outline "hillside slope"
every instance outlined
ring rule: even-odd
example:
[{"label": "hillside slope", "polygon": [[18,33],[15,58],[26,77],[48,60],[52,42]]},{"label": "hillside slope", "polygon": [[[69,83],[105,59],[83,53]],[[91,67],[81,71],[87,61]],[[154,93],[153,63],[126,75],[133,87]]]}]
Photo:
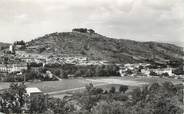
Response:
[{"label": "hillside slope", "polygon": [[95,33],[91,34],[89,33],[71,32],[66,32],[62,33],[54,33],[43,36],[29,42],[26,51],[34,53],[46,54],[49,53],[56,54],[79,55],[86,56],[92,59],[100,59],[107,60],[111,62],[132,63],[137,62],[141,62],[147,59],[151,59],[152,58],[160,60],[172,59],[181,58],[184,54],[182,48],[174,45],[165,43],[149,42],[140,42],[129,40],[119,39],[115,39],[109,38]]},{"label": "hillside slope", "polygon": [[11,44],[0,42],[0,51],[1,49],[4,50],[1,48],[6,48]]},{"label": "hillside slope", "polygon": [[10,48],[9,47],[10,44],[6,43],[4,43],[0,42],[0,54],[2,54],[4,49]]}]

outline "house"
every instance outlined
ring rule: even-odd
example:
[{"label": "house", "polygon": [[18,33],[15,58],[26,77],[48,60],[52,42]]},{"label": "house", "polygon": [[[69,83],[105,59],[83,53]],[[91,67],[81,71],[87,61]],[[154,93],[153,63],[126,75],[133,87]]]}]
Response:
[{"label": "house", "polygon": [[0,72],[4,72],[2,73],[6,72],[9,73],[14,72],[18,72],[23,70],[27,70],[28,68],[27,67],[27,63],[21,63],[17,64],[0,64]]},{"label": "house", "polygon": [[22,57],[21,60],[27,62],[27,63],[34,62],[35,62],[35,59],[31,57]]},{"label": "house", "polygon": [[44,94],[39,88],[35,87],[27,87],[26,90],[26,92],[30,99],[38,98],[40,96],[44,95]]},{"label": "house", "polygon": [[[34,100],[37,101],[41,99],[39,98],[44,98],[44,105],[46,106],[48,101],[48,97],[49,96],[45,95],[44,94],[39,88],[35,87],[27,87],[26,90],[27,96],[28,94],[27,100],[30,101]],[[29,103],[28,106],[30,105]]]},{"label": "house", "polygon": [[149,76],[150,74],[150,70],[146,68],[145,69],[141,69],[141,73],[146,75]]},{"label": "house", "polygon": [[9,51],[12,53],[15,53],[15,49],[14,45],[10,45],[9,47]]},{"label": "house", "polygon": [[13,67],[12,66],[7,64],[8,65],[2,64],[0,64],[0,71],[1,73],[10,72],[11,71]]},{"label": "house", "polygon": [[156,72],[158,74],[168,73],[169,76],[172,76],[173,75],[172,70],[172,68],[163,68],[161,69],[155,69],[154,72]]}]

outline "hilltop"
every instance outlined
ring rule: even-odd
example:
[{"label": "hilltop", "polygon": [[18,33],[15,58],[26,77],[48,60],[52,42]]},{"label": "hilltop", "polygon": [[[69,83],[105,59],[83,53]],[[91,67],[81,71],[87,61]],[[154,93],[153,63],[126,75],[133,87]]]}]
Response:
[{"label": "hilltop", "polygon": [[69,32],[56,33],[46,34],[46,35],[33,40],[29,42],[27,42],[27,47],[26,52],[44,54],[66,55],[77,55],[86,56],[94,60],[107,60],[107,61],[119,63],[119,62],[124,63],[130,63],[141,62],[152,59],[159,60],[163,61],[171,59],[181,59],[184,54],[182,48],[175,45],[166,43],[150,42],[142,42],[129,40],[121,39],[115,39],[104,36],[94,32],[94,31],[87,32],[85,31],[79,32],[81,31],[77,31],[73,30],[75,31]]}]

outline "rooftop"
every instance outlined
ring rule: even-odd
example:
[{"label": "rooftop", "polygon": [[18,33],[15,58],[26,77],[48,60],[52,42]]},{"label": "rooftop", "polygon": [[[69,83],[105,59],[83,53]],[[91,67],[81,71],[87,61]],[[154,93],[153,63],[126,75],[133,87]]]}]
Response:
[{"label": "rooftop", "polygon": [[28,87],[27,86],[26,91],[29,96],[31,93],[41,93],[42,92],[39,88],[35,87]]}]

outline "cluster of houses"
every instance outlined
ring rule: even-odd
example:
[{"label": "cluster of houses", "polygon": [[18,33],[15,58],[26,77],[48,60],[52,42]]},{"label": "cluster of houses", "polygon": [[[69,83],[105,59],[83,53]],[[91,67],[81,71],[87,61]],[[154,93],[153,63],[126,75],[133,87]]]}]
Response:
[{"label": "cluster of houses", "polygon": [[27,70],[28,69],[27,64],[28,63],[20,63],[18,64],[0,64],[0,73],[8,73],[15,72],[19,72],[23,70]]},{"label": "cluster of houses", "polygon": [[[108,61],[102,60],[89,60],[88,57],[83,56],[79,55],[72,55],[74,56],[66,55],[44,55],[40,54],[26,53],[25,51],[21,51],[20,50],[16,51],[16,54],[11,54],[1,55],[0,59],[1,58],[4,58],[6,55],[8,58],[9,59],[7,64],[5,64],[3,59],[0,60],[1,61],[0,66],[0,73],[4,73],[19,72],[23,70],[27,70],[28,69],[28,65],[26,64],[33,63],[42,63],[43,67],[44,67],[45,64],[56,64],[54,63],[61,64],[67,64],[84,65],[104,65],[108,64]],[[14,51],[14,45],[10,45],[9,50],[10,51],[13,53]]]},{"label": "cluster of houses", "polygon": [[23,51],[17,51],[16,54],[20,59],[28,63],[33,62],[37,63],[50,64],[56,63],[61,64],[67,64],[84,65],[103,65],[108,64],[108,61],[104,60],[90,60],[88,57],[79,55],[54,55],[50,54],[46,55],[34,54],[27,53]]},{"label": "cluster of houses", "polygon": [[[25,45],[18,45],[16,42],[16,45],[10,45],[9,50],[9,51],[13,53],[16,50],[16,52],[12,57],[11,53],[10,55],[8,55],[11,61],[13,61],[14,62],[9,62],[9,64],[4,64],[6,63],[1,62],[0,67],[0,72],[8,72],[8,73],[21,71],[23,70],[27,70],[28,68],[28,63],[42,63],[43,67],[47,64],[56,64],[54,63],[61,64],[66,64],[85,65],[107,65],[109,64],[108,61],[104,60],[90,60],[88,57],[79,55],[63,55],[65,54],[57,55],[48,54],[46,55],[42,54],[38,54],[28,53],[24,51],[19,50],[14,48],[20,48]],[[137,64],[128,64],[120,65],[120,68],[119,72],[121,75],[122,76],[140,76],[138,75],[147,76],[151,76],[150,74],[154,72],[155,74],[159,75],[166,74],[166,72],[168,76],[173,76],[174,74],[172,73],[173,69],[168,67],[162,68],[161,67],[155,68],[149,68],[150,64],[144,63],[139,63]],[[3,55],[2,55],[3,57],[5,56]]]},{"label": "cluster of houses", "polygon": [[138,63],[140,64],[126,64],[122,66],[120,66],[120,68],[119,72],[122,77],[127,76],[133,76],[137,75],[138,71],[139,73],[140,66],[144,68],[145,68],[151,64]]},{"label": "cluster of houses", "polygon": [[151,65],[149,64],[144,63],[141,63],[137,64],[126,64],[123,66],[121,66],[119,71],[122,77],[125,76],[145,76],[149,77],[155,75],[150,73],[154,72],[156,75],[154,76],[159,76],[165,74],[166,74],[171,77],[175,75],[173,74],[172,70],[173,72],[173,68],[168,67],[164,68],[152,68],[148,67]]}]

